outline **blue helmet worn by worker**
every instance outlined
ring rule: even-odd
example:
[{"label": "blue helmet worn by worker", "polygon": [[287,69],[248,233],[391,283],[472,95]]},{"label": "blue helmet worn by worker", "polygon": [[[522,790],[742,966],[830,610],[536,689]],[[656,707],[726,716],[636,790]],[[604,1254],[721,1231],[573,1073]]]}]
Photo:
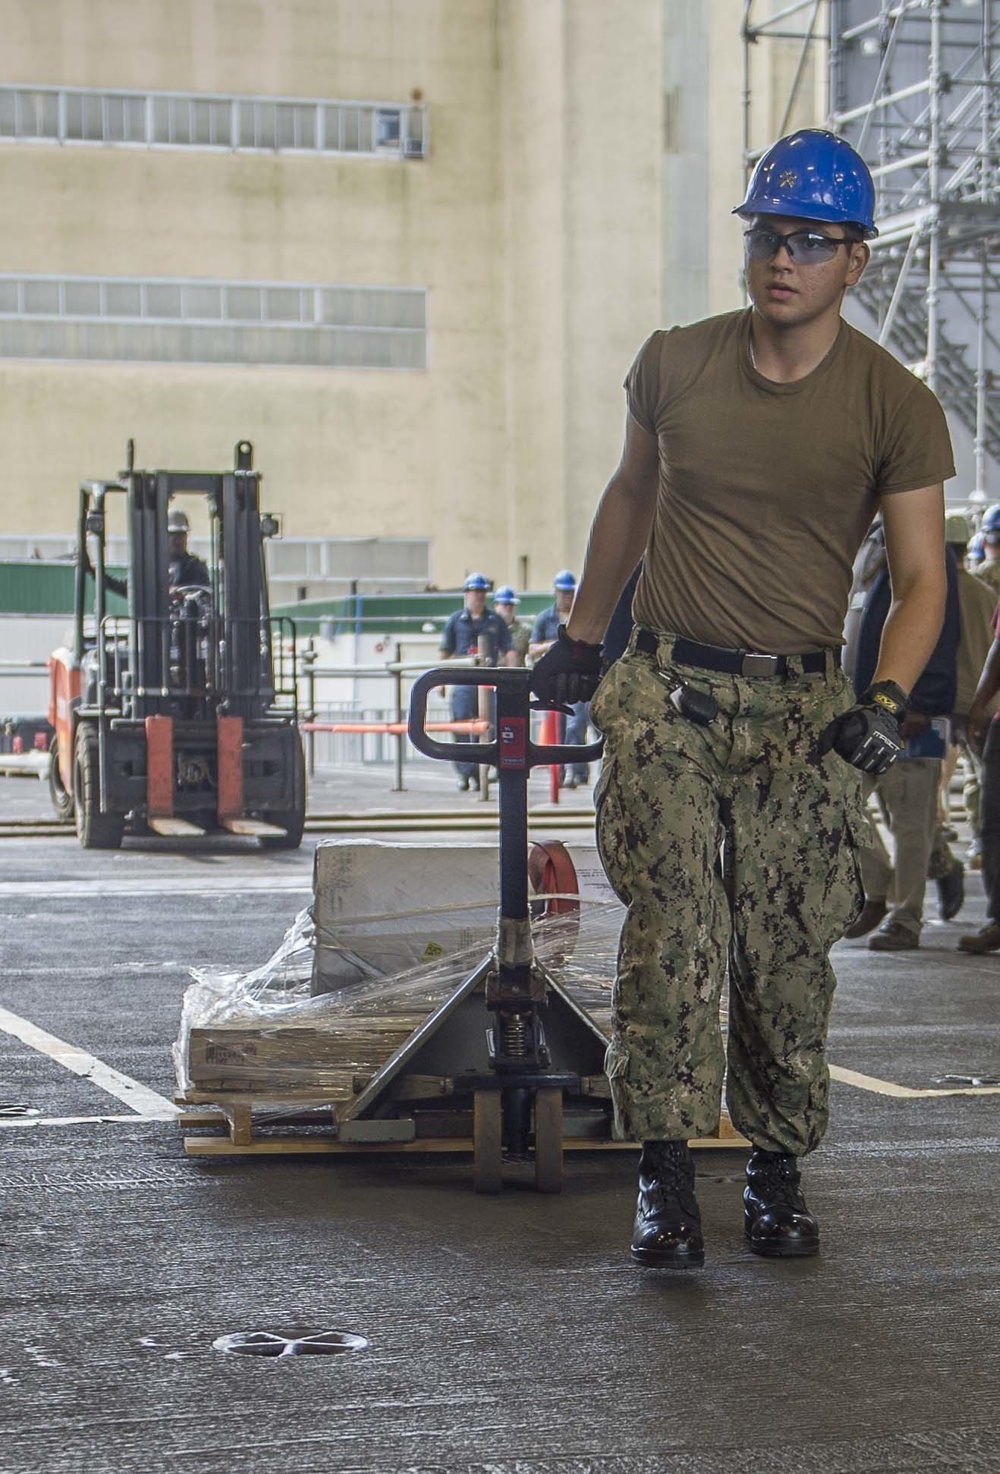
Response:
[{"label": "blue helmet worn by worker", "polygon": [[491,583],[489,579],[481,572],[473,572],[467,576],[463,584],[463,591],[478,590],[489,590]]},{"label": "blue helmet worn by worker", "polygon": [[572,571],[565,569],[557,573],[553,581],[554,590],[574,592],[576,588],[576,578]]},{"label": "blue helmet worn by worker", "polygon": [[985,511],[979,530],[984,539],[993,540],[1000,538],[1000,504],[994,504]]},{"label": "blue helmet worn by worker", "polygon": [[503,603],[514,605],[518,604],[520,601],[513,588],[508,585],[503,585],[494,592],[493,599],[494,604]]},{"label": "blue helmet worn by worker", "polygon": [[985,561],[985,554],[984,539],[981,532],[976,532],[969,541],[967,549],[967,558],[969,563],[976,566]]},{"label": "blue helmet worn by worker", "polygon": [[866,240],[879,235],[874,223],[875,190],[873,180],[865,161],[850,144],[827,130],[804,128],[777,141],[761,156],[750,179],[745,200],[732,213],[745,217],[772,215],[857,226]]}]

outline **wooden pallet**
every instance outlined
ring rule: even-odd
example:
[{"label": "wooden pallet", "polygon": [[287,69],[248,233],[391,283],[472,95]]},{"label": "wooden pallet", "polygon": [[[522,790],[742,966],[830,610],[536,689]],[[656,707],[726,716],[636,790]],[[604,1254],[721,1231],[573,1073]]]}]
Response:
[{"label": "wooden pallet", "polygon": [[[182,1129],[222,1127],[224,1134],[184,1136],[184,1150],[188,1156],[295,1155],[471,1154],[474,1149],[473,1134],[450,1137],[437,1136],[397,1141],[341,1141],[336,1134],[336,1107],[347,1104],[343,1099],[318,1102],[315,1093],[270,1098],[259,1094],[191,1091],[176,1102],[183,1109],[177,1120]],[[750,1148],[723,1111],[717,1132],[690,1142],[694,1149]],[[592,1137],[563,1137],[563,1152],[639,1150],[637,1143]],[[295,1133],[307,1120],[317,1128],[309,1135]]]}]

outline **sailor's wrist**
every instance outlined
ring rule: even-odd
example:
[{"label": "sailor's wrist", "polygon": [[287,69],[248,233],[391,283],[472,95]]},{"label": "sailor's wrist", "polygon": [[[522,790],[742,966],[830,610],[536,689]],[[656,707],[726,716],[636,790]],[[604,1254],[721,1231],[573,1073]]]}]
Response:
[{"label": "sailor's wrist", "polygon": [[603,642],[603,631],[595,631],[582,624],[572,620],[559,626],[559,637],[571,643],[600,647]]}]

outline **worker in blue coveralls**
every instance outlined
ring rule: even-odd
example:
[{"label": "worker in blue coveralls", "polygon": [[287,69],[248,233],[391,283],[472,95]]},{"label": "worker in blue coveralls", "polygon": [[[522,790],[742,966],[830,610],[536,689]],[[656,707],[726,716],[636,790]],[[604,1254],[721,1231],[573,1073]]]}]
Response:
[{"label": "worker in blue coveralls", "polygon": [[[598,848],[608,877],[627,909],[620,941],[607,1066],[619,1130],[643,1146],[631,1254],[642,1267],[693,1268],[705,1260],[690,1141],[717,1130],[723,1078],[731,1122],[750,1142],[742,1223],[750,1252],[777,1259],[817,1254],[820,1229],[803,1196],[799,1162],[821,1143],[830,1114],[826,1038],[836,979],[827,953],[862,910],[857,853],[867,836],[861,773],[880,774],[899,756],[909,695],[939,638],[946,596],[942,481],[955,473],[945,416],[932,392],[888,352],[842,319],[843,296],[862,278],[874,235],[875,186],[865,161],[846,141],[824,130],[804,129],[781,139],[762,155],[736,214],[744,219],[748,308],[651,334],[625,378],[628,412],[623,453],[596,511],[578,591],[556,642],[532,669],[532,690],[545,703],[593,700],[593,718],[606,740],[596,799]],[[839,666],[854,556],[878,510],[883,514],[892,598],[870,684],[856,695]],[[617,599],[641,556],[629,647],[602,678],[602,642]],[[852,1193],[840,1204],[842,1252],[867,1251],[869,1231]],[[728,976],[730,1026],[723,1038],[718,1005]]]},{"label": "worker in blue coveralls", "polygon": [[[464,607],[449,616],[442,631],[439,654],[445,660],[457,657],[476,657],[480,664],[514,666],[517,658],[508,626],[500,614],[486,608],[487,593],[491,582],[482,572],[474,572],[467,577],[463,585]],[[452,688],[451,711],[453,721],[474,720],[478,715],[478,687],[458,685]],[[478,764],[456,761],[458,791],[468,791],[475,783]],[[454,733],[456,744],[478,741],[477,733]]]},{"label": "worker in blue coveralls", "polygon": [[[537,614],[531,634],[528,650],[532,663],[536,663],[556,642],[560,625],[568,618],[577,584],[576,576],[570,569],[564,569],[557,573],[553,581],[554,603]],[[568,745],[582,745],[586,743],[590,709],[589,702],[572,702],[572,716],[560,718],[561,733],[559,740]],[[560,769],[560,785],[570,789],[585,785],[590,781],[587,764],[571,765],[568,775],[565,768]]]}]

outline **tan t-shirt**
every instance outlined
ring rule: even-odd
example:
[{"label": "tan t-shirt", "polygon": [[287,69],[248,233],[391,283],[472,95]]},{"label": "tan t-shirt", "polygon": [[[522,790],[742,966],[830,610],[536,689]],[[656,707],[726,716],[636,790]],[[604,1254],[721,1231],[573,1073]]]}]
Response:
[{"label": "tan t-shirt", "polygon": [[758,374],[749,361],[750,308],[686,326],[652,333],[624,380],[631,415],[659,442],[660,472],[656,511],[632,610],[638,624],[719,646],[789,654],[841,644],[854,559],[875,512],[879,496],[929,486],[955,474],[948,430],[938,399],[890,354],[844,321],[828,356],[809,375],[793,383],[777,384]]}]

